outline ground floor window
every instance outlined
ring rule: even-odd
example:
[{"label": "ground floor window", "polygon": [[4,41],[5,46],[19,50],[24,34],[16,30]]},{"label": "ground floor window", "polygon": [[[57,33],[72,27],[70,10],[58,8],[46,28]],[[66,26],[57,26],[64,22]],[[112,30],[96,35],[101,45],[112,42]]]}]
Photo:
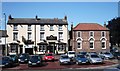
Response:
[{"label": "ground floor window", "polygon": [[39,45],[39,51],[44,52],[42,51],[46,51],[46,45]]},{"label": "ground floor window", "polygon": [[17,51],[18,46],[16,45],[12,45],[9,47],[11,47],[10,51],[14,53],[14,52],[18,52]]},{"label": "ground floor window", "polygon": [[101,42],[102,49],[103,49],[107,48],[104,46],[106,45],[105,42]]},{"label": "ground floor window", "polygon": [[64,51],[65,49],[65,45],[58,45],[58,51]]},{"label": "ground floor window", "polygon": [[83,48],[81,47],[82,45],[82,43],[80,42],[77,43],[77,48],[79,49]]},{"label": "ground floor window", "polygon": [[94,42],[90,42],[90,49],[94,49]]}]

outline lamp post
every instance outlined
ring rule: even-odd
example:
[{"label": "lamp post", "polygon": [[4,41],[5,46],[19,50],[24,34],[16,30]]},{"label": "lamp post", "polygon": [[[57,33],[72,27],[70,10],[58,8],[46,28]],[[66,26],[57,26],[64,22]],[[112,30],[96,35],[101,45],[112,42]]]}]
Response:
[{"label": "lamp post", "polygon": [[4,19],[5,29],[5,46],[6,56],[7,54],[7,47],[6,44],[7,46],[6,41],[6,37],[7,33],[6,32],[7,32],[6,27],[6,14],[4,12]]}]

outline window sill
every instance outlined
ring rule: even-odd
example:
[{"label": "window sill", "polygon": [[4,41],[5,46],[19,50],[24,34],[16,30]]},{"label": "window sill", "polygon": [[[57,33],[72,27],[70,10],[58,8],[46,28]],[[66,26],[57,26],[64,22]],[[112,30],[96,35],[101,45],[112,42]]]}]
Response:
[{"label": "window sill", "polygon": [[81,48],[76,48],[79,49],[83,49]]},{"label": "window sill", "polygon": [[91,48],[89,49],[93,49],[95,48]]}]

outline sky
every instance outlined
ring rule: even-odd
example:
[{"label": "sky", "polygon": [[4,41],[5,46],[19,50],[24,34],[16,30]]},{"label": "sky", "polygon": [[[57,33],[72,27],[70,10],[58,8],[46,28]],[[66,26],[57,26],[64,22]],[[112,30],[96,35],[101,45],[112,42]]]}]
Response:
[{"label": "sky", "polygon": [[103,25],[105,21],[106,22],[116,17],[118,17],[118,2],[3,2],[2,5],[2,25],[0,29],[4,29],[4,17],[3,13],[5,13],[7,17],[7,21],[8,20],[8,16],[11,14],[13,18],[35,18],[36,14],[39,18],[60,18],[60,19],[64,18],[65,14],[67,16],[67,20],[69,25],[68,29],[70,30],[70,27],[73,21],[73,25],[75,26],[80,23],[97,23]]}]

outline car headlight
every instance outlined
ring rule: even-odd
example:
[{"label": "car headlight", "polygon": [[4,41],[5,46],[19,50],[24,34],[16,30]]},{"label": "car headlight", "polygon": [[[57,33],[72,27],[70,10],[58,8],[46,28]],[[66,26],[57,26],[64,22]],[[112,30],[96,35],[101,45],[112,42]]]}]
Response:
[{"label": "car headlight", "polygon": [[39,63],[40,63],[40,61],[36,62]]},{"label": "car headlight", "polygon": [[33,63],[29,61],[28,63],[31,64],[29,63]]},{"label": "car headlight", "polygon": [[45,59],[48,59],[46,56]]},{"label": "car headlight", "polygon": [[25,60],[27,60],[26,58]]},{"label": "car headlight", "polygon": [[78,60],[78,62],[81,62],[81,60]]},{"label": "car headlight", "polygon": [[20,61],[20,59],[17,60]]},{"label": "car headlight", "polygon": [[5,64],[8,65],[8,63]]}]

